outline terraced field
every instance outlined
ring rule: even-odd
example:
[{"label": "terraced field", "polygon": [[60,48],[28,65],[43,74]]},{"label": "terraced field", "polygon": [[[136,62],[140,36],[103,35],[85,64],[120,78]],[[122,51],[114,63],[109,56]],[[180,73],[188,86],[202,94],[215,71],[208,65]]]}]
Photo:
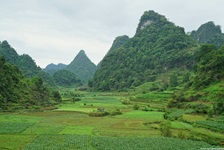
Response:
[{"label": "terraced field", "polygon": [[[169,137],[164,137],[161,128],[161,123],[165,122],[164,115],[165,112],[160,111],[160,107],[150,107],[154,104],[142,102],[130,102],[130,104],[123,104],[122,100],[127,96],[108,93],[98,93],[84,92],[78,101],[69,101],[69,99],[65,99],[63,103],[54,110],[39,112],[28,112],[0,113],[0,149],[8,149],[19,150],[23,149],[28,150],[45,150],[52,149],[56,150],[85,149],[97,149],[101,150],[106,149],[115,149],[119,150],[124,149],[134,150],[139,149],[198,149],[202,148],[217,147],[204,142],[206,136],[202,131],[209,131],[207,136],[212,135],[219,145],[221,141],[224,141],[222,134],[199,126],[197,128],[193,128],[193,124],[197,120],[193,120],[191,114],[184,114],[183,118],[190,122],[183,122],[180,120],[171,121],[170,129],[171,133]],[[107,115],[98,117],[91,117],[89,114],[93,112],[102,113],[107,112]],[[133,108],[134,105],[139,105],[138,109]],[[116,114],[112,112],[121,112]],[[147,107],[147,112],[144,108]],[[100,108],[104,110],[98,110]]]}]

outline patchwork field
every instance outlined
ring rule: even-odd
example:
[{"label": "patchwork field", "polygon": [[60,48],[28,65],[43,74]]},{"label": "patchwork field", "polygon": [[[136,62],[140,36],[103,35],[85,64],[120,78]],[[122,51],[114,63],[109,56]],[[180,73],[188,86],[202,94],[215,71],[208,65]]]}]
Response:
[{"label": "patchwork field", "polygon": [[[123,103],[123,101],[127,96],[122,94],[108,93],[100,93],[84,92],[78,95],[79,100],[75,101],[67,96],[63,96],[63,103],[58,108],[58,109],[40,112],[26,112],[0,113],[0,149],[6,149],[19,150],[23,149],[28,150],[54,150],[87,149],[97,149],[101,150],[106,149],[116,150],[126,149],[130,150],[143,149],[195,149],[217,147],[210,144],[222,146],[224,139],[223,134],[212,129],[221,128],[219,124],[211,125],[211,122],[206,122],[203,116],[196,116],[193,114],[186,114],[182,112],[182,119],[178,120],[168,121],[164,119],[165,112],[161,111],[161,107],[155,107],[153,101],[148,103],[144,102],[130,101],[130,103]],[[163,124],[169,122],[169,135],[165,135]],[[91,116],[92,112],[95,115],[104,114],[101,116]],[[211,138],[209,143],[208,138]]]}]

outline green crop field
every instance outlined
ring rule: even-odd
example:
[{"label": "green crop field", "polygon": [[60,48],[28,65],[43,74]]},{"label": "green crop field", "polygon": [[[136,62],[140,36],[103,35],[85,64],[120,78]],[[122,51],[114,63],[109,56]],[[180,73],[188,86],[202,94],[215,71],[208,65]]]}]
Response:
[{"label": "green crop field", "polygon": [[182,150],[196,149],[213,147],[203,142],[196,142],[189,140],[182,140],[170,138],[157,137],[153,138],[141,138],[139,137],[135,138],[109,137],[99,137],[101,136],[95,137],[91,136],[75,135],[63,135],[57,136],[59,135],[53,136],[43,135],[35,139],[32,143],[28,144],[25,148],[25,150],[33,150],[31,149],[46,150],[50,149],[59,150],[69,150],[73,149],[86,150],[92,150],[96,149],[103,150],[107,149],[108,150],[127,150],[125,149],[132,150],[140,149],[159,150],[163,149],[170,150],[175,150],[184,149]]},{"label": "green crop field", "polygon": [[[222,146],[224,139],[221,133],[209,129],[212,128],[218,128],[218,124],[212,126],[210,122],[198,122],[197,119],[205,121],[205,117],[203,116],[190,114],[192,112],[188,110],[175,110],[169,115],[181,117],[182,120],[172,120],[169,129],[171,133],[168,137],[164,137],[161,124],[166,121],[164,117],[165,112],[160,110],[162,106],[163,108],[164,100],[160,104],[159,101],[144,102],[138,101],[130,101],[130,103],[122,103],[123,99],[127,99],[127,95],[123,93],[108,93],[86,92],[79,92],[80,98],[78,101],[72,101],[67,94],[63,99],[63,102],[59,105],[57,109],[39,112],[14,112],[8,113],[4,112],[0,113],[0,149],[27,150],[68,150],[72,149],[101,150],[108,149],[119,150],[126,149],[130,150],[143,149],[150,149],[154,150],[159,149],[192,149],[209,148],[218,146]],[[103,108],[106,115],[100,116],[91,116],[90,113],[104,113],[97,110],[99,108]],[[134,109],[134,105],[138,105],[139,109]],[[154,99],[156,99],[155,94],[152,94]],[[214,143],[216,146],[209,145]],[[161,93],[157,96],[161,97]],[[197,127],[193,126],[197,123]]]}]

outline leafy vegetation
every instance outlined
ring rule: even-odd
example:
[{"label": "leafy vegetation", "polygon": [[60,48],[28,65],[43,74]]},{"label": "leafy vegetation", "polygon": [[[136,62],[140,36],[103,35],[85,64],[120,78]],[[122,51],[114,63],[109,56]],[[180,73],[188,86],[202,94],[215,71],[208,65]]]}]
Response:
[{"label": "leafy vegetation", "polygon": [[79,80],[80,78],[83,83],[87,83],[88,80],[92,78],[96,70],[96,65],[93,63],[91,61],[86,55],[84,51],[82,50],[81,50],[74,59],[66,68],[66,70],[67,70],[75,74],[78,78]]},{"label": "leafy vegetation", "polygon": [[67,70],[63,69],[61,70],[60,70],[55,73],[54,73],[53,77],[56,83],[61,86],[78,86],[82,85],[82,84],[81,80],[77,78],[77,76],[73,73]]},{"label": "leafy vegetation", "polygon": [[164,115],[164,117],[165,119],[176,120],[184,114],[191,113],[195,111],[193,109],[189,109],[185,110],[181,109],[182,110],[177,110],[170,113]]},{"label": "leafy vegetation", "polygon": [[170,149],[196,149],[204,148],[209,148],[213,147],[203,142],[195,142],[188,140],[182,140],[171,138],[137,138],[131,138],[109,137],[94,137],[82,135],[50,135],[52,136],[46,135],[42,135],[36,139],[24,149],[80,149],[127,149],[125,148],[132,149]]},{"label": "leafy vegetation", "polygon": [[55,75],[53,74],[59,70],[64,69],[68,66],[67,65],[60,63],[57,65],[56,65],[52,63],[48,65],[47,65],[44,70],[46,72],[52,76]]},{"label": "leafy vegetation", "polygon": [[[122,36],[116,38],[112,46],[100,64],[94,78],[87,83],[91,89],[77,87],[91,79],[96,67],[81,50],[71,64],[64,70],[60,69],[56,72],[52,72],[53,78],[48,74],[44,73],[35,63],[30,56],[26,55],[19,56],[13,48],[4,40],[0,45],[0,53],[6,57],[0,56],[0,149],[114,149],[198,149],[223,147],[224,117],[224,82],[224,50],[221,29],[210,22],[201,26],[197,31],[192,32],[190,36],[185,34],[184,29],[175,25],[164,17],[152,11],[147,11],[141,18],[134,37]],[[57,81],[59,92],[47,86],[45,82],[52,82]],[[216,45],[203,45],[199,47],[198,43],[212,43]],[[114,91],[101,93],[93,90],[108,91]],[[78,77],[83,77],[81,81]]]},{"label": "leafy vegetation", "polygon": [[[196,42],[192,38],[185,34],[184,29],[175,25],[167,20],[165,17],[158,14],[153,11],[148,11],[142,16],[138,27],[135,36],[127,41],[122,45],[104,57],[104,58],[92,81],[89,82],[89,86],[101,91],[118,90],[124,90],[129,88],[138,86],[146,82],[152,82],[163,79],[162,76],[166,77],[168,72],[172,72],[173,69],[178,68],[184,70],[187,68],[192,68],[193,55],[195,50]],[[169,84],[169,78],[165,82],[165,77],[163,82]]]},{"label": "leafy vegetation", "polygon": [[29,127],[33,125],[32,123],[27,123],[11,122],[0,122],[0,134],[11,134],[20,133],[25,130]]},{"label": "leafy vegetation", "polygon": [[43,81],[42,79],[37,77],[33,77],[32,79],[25,78],[21,71],[20,71],[18,67],[10,65],[10,64],[6,62],[3,56],[0,56],[0,106],[1,110],[11,110],[32,108],[34,106],[48,106],[53,105],[61,101],[59,94],[56,94],[57,92],[52,93],[50,89],[43,85]]},{"label": "leafy vegetation", "polygon": [[219,131],[224,132],[224,126],[222,122],[212,121],[207,120],[205,121],[196,121],[196,125],[197,124],[206,128]]},{"label": "leafy vegetation", "polygon": [[[124,95],[116,93],[83,92],[68,88],[61,90],[64,94],[62,94],[63,102],[58,110],[42,112],[29,112],[17,114],[12,114],[0,113],[0,142],[1,148],[22,149],[112,149],[134,149],[138,148],[145,149],[187,149],[206,148],[217,147],[207,144],[206,142],[218,145],[222,145],[220,141],[224,140],[219,130],[216,130],[216,133],[209,129],[205,128],[201,125],[195,126],[194,123],[190,124],[179,121],[165,120],[164,115],[165,112],[161,112],[157,109],[153,109],[152,111],[134,110],[132,108],[134,104],[138,104],[141,108],[144,105],[153,105],[154,102],[143,103],[131,101],[131,104],[127,105],[122,104],[121,101],[124,97]],[[103,117],[91,117],[88,115],[95,111],[96,112],[98,108],[105,108],[105,112],[109,112],[111,114]],[[73,95],[81,95],[80,101],[74,102],[67,102],[67,98],[72,95],[72,94],[65,94],[66,93],[73,92]],[[123,113],[115,116],[112,115],[113,111],[119,111]],[[204,136],[203,132],[206,132],[206,136]],[[67,107],[69,110],[63,109]],[[219,121],[223,120],[219,117]],[[170,137],[166,139],[164,136]]]},{"label": "leafy vegetation", "polygon": [[130,38],[126,35],[122,35],[124,36],[118,36],[114,41],[111,48],[109,50],[107,54],[105,55],[108,55],[114,51],[116,49],[120,47],[126,43],[129,39]]},{"label": "leafy vegetation", "polygon": [[174,95],[173,100],[171,103],[173,102],[176,106],[182,104],[183,104],[182,107],[187,105],[184,104],[185,102],[194,101],[200,100],[201,102],[206,101],[210,102],[211,104],[209,105],[200,103],[197,107],[193,107],[197,112],[210,114],[210,116],[214,114],[222,114],[224,111],[224,102],[223,87],[224,71],[224,67],[223,69],[224,63],[224,47],[221,48],[217,50],[215,46],[213,45],[203,45],[200,49],[196,54],[197,66],[194,73],[194,76],[184,89],[178,94]]},{"label": "leafy vegetation", "polygon": [[42,71],[40,67],[37,66],[35,62],[30,56],[26,54],[20,55],[18,55],[14,48],[11,47],[7,41],[3,41],[2,44],[0,41],[0,55],[3,55],[6,61],[13,65],[16,65],[18,68],[22,70],[23,74],[27,77],[33,77],[38,76],[43,79],[46,83],[52,86],[54,86],[56,85],[54,81],[51,76],[46,74],[46,73]]},{"label": "leafy vegetation", "polygon": [[[130,38],[126,35],[122,35],[124,36],[120,36],[116,37],[116,38],[113,43],[111,48],[109,50],[106,55],[108,55],[114,51],[116,49],[120,47],[126,43],[129,39]],[[97,69],[99,69],[103,60],[101,60],[97,66]]]},{"label": "leafy vegetation", "polygon": [[213,44],[217,46],[219,48],[223,45],[224,41],[224,36],[221,31],[221,26],[213,24],[215,23],[211,21],[209,22],[208,22],[200,26],[197,31],[193,31],[191,32],[191,36],[201,44]]},{"label": "leafy vegetation", "polygon": [[48,136],[45,135],[38,137],[34,142],[28,145],[24,150],[35,149],[69,149],[102,149],[115,150],[128,149],[132,150],[141,149],[148,149],[155,150],[168,149],[166,150],[173,149],[194,149],[207,148],[211,148],[213,147],[203,142],[195,142],[188,140],[182,140],[171,138],[137,138],[139,137],[134,138],[130,138],[110,137],[95,137],[93,138],[89,136],[79,135],[68,135],[52,136]]}]

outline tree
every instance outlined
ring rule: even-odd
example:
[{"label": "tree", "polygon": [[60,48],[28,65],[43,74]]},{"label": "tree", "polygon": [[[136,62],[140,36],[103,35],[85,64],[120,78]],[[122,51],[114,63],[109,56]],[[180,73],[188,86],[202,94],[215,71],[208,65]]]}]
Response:
[{"label": "tree", "polygon": [[54,100],[59,103],[60,101],[61,103],[62,99],[60,93],[57,91],[53,91],[53,94],[52,92]]},{"label": "tree", "polygon": [[164,121],[166,122],[162,122],[160,125],[160,129],[163,135],[167,137],[170,137],[171,135],[171,125],[170,121]]},{"label": "tree", "polygon": [[188,71],[187,73],[183,75],[183,81],[181,82],[186,83],[190,81],[190,73]]},{"label": "tree", "polygon": [[177,86],[178,84],[178,77],[176,73],[172,73],[170,77],[170,86],[173,87]]},{"label": "tree", "polygon": [[53,76],[54,79],[58,85],[63,86],[78,86],[82,85],[82,84],[81,80],[77,78],[77,76],[73,73],[67,70],[62,69],[62,70],[57,71]]}]

